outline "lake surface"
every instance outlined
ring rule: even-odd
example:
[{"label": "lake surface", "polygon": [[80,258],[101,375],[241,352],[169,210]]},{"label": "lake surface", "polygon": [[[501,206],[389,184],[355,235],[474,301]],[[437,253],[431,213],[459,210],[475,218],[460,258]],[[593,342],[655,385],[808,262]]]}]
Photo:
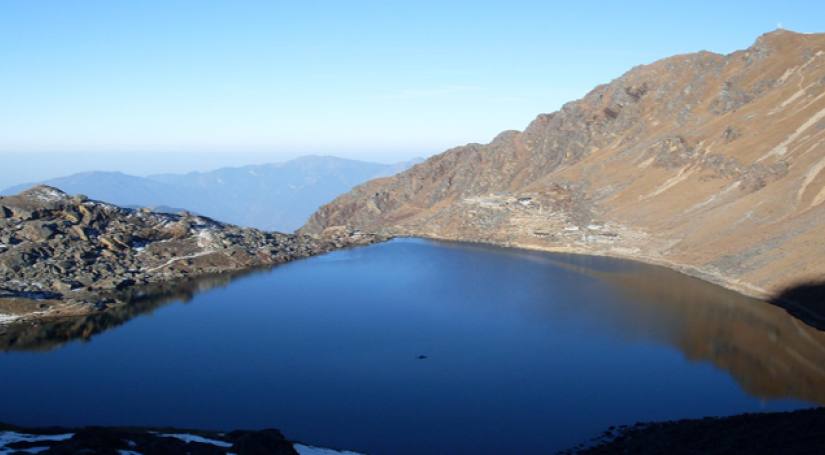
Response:
[{"label": "lake surface", "polygon": [[371,453],[547,453],[583,442],[610,426],[642,421],[793,409],[825,403],[825,333],[805,325],[779,308],[661,268],[607,258],[553,254],[410,239],[337,252],[230,279],[224,277],[192,283],[163,298],[139,301],[133,306],[82,319],[0,330],[0,421],[24,425],[162,425],[216,429],[279,427],[290,439]]}]

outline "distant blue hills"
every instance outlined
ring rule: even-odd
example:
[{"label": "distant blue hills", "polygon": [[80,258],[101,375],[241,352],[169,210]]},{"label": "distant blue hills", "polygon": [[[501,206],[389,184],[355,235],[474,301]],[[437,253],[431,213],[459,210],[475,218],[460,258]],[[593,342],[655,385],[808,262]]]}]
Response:
[{"label": "distant blue hills", "polygon": [[392,164],[385,164],[353,160],[327,156],[307,156],[280,163],[223,168],[207,172],[195,172],[184,174],[162,174],[140,177],[118,172],[94,171],[9,187],[0,192],[4,195],[15,194],[37,184],[51,185],[71,194],[83,194],[89,197],[127,207],[149,207],[159,211],[173,212],[186,210],[229,223],[267,230],[290,232],[300,227],[316,209],[357,185],[374,178],[389,176],[404,170],[423,160],[419,159]]}]

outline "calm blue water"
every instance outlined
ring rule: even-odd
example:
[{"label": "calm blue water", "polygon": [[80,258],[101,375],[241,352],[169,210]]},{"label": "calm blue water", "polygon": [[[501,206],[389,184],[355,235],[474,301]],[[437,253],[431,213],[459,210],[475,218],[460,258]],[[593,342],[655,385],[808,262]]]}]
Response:
[{"label": "calm blue water", "polygon": [[582,443],[609,426],[640,421],[790,409],[825,403],[825,335],[791,318],[782,310],[663,269],[612,259],[551,254],[405,239],[304,260],[235,279],[231,284],[198,293],[190,301],[150,306],[131,320],[114,314],[107,319],[70,325],[33,327],[27,332],[0,332],[6,352],[0,354],[0,421],[26,425],[164,425],[220,429],[276,427],[297,441],[374,453],[545,453]]}]

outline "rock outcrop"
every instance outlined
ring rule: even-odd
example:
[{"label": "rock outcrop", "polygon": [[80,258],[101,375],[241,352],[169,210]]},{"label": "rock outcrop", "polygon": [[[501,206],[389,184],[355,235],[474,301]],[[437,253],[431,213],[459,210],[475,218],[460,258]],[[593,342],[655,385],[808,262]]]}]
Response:
[{"label": "rock outcrop", "polygon": [[316,234],[334,225],[389,235],[407,235],[626,257],[666,265],[763,299],[789,286],[825,278],[825,86],[825,34],[801,34],[780,30],[761,36],[751,48],[726,55],[704,52],[676,56],[635,68],[553,113],[540,115],[523,131],[505,131],[488,144],[469,144],[446,151],[394,177],[372,180],[318,210],[300,232]]},{"label": "rock outcrop", "polygon": [[117,304],[121,295],[132,288],[179,281],[188,278],[273,265],[351,245],[366,244],[377,240],[376,236],[340,229],[331,229],[318,236],[271,233],[224,224],[208,218],[184,213],[175,215],[127,209],[77,196],[70,196],[52,187],[38,186],[14,196],[0,197],[0,322],[21,316],[79,314]]}]

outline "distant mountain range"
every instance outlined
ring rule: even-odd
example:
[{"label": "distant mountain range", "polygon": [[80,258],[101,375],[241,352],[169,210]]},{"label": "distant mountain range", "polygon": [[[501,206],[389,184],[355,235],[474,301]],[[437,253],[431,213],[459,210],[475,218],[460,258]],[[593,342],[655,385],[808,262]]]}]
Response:
[{"label": "distant mountain range", "polygon": [[207,172],[196,172],[185,174],[163,174],[140,177],[117,172],[88,172],[6,188],[0,194],[9,195],[16,194],[37,184],[44,184],[56,187],[70,194],[83,194],[93,199],[103,200],[126,207],[150,207],[157,211],[175,212],[185,210],[229,223],[267,230],[290,232],[302,225],[315,210],[335,197],[370,179],[394,175],[421,161],[417,159],[393,164],[374,163],[326,156],[307,156],[281,163],[225,168]]}]

